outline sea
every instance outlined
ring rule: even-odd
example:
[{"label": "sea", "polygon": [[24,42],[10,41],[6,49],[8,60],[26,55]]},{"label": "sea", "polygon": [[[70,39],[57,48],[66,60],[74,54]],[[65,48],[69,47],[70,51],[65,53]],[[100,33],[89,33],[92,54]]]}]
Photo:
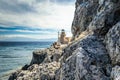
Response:
[{"label": "sea", "polygon": [[18,69],[22,68],[22,66],[26,65],[24,64],[29,64],[32,58],[32,53],[34,50],[43,49],[49,47],[53,42],[54,41],[48,42],[40,41],[42,42],[0,42],[0,80],[8,80],[8,78],[12,72],[13,72]]}]

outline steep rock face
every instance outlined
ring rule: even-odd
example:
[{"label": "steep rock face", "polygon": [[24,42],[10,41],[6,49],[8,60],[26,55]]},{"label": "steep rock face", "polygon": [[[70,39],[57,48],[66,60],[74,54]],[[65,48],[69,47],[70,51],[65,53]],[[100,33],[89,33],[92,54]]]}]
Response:
[{"label": "steep rock face", "polygon": [[77,0],[76,4],[76,8],[74,18],[72,25],[72,32],[74,37],[78,37],[81,32],[85,31],[92,20],[94,16],[97,12],[98,2],[98,0]]},{"label": "steep rock face", "polygon": [[72,28],[73,38],[74,38],[78,37],[80,33],[86,30],[91,30],[99,34],[100,35],[105,35],[109,29],[110,28],[120,20],[120,0],[77,0],[76,5],[76,7],[74,19],[72,24]]},{"label": "steep rock face", "polygon": [[93,35],[90,35],[88,36],[76,44],[76,46],[78,46],[74,52],[73,51],[72,55],[67,58],[66,59],[65,63],[62,64],[62,66],[56,74],[56,80],[110,80],[111,65],[110,64],[109,56],[106,50],[104,45],[103,44],[97,37]]},{"label": "steep rock face", "polygon": [[113,65],[119,64],[120,66],[120,22],[117,23],[117,24],[110,29],[106,36],[106,41],[105,39],[106,43],[106,47],[108,50],[109,56],[110,54],[111,60]]},{"label": "steep rock face", "polygon": [[[80,39],[79,39],[65,48],[63,53],[62,54],[61,68],[56,72],[56,80],[112,80],[118,80],[120,79],[119,70],[118,72],[120,63],[119,61],[120,57],[119,52],[120,54],[120,23],[118,23],[120,20],[120,0],[77,0],[76,3],[76,7],[75,14],[72,26],[73,39],[80,38],[79,36],[83,33],[81,32],[88,32],[88,34],[84,37]],[[89,32],[93,32],[93,34],[89,34]],[[115,67],[116,65],[117,67],[117,68]]]}]

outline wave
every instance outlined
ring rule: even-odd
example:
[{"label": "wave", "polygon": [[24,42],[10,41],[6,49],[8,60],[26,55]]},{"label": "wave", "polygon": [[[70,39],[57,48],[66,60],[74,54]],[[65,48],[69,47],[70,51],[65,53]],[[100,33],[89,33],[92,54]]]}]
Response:
[{"label": "wave", "polygon": [[15,56],[7,55],[0,55],[0,58],[19,58],[19,56]]}]

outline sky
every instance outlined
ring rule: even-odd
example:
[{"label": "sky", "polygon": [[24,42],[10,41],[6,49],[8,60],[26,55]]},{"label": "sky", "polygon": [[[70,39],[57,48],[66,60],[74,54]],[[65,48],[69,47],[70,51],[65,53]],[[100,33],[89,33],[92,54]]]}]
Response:
[{"label": "sky", "polygon": [[23,41],[27,39],[28,41],[31,40],[37,40],[52,39],[56,39],[58,34],[56,33],[62,29],[65,29],[67,36],[71,36],[71,25],[73,20],[75,7],[75,0],[0,0],[0,41],[12,40],[14,41],[19,40],[23,40]]}]

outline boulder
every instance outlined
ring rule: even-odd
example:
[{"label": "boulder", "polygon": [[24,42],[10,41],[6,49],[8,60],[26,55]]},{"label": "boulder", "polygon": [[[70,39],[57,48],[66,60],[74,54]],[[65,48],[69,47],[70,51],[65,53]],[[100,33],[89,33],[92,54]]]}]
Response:
[{"label": "boulder", "polygon": [[118,65],[116,64],[120,65],[120,22],[117,23],[117,24],[112,27],[109,31],[106,36],[105,43],[106,41],[106,47],[110,56],[111,60],[113,65]]},{"label": "boulder", "polygon": [[120,80],[120,66],[116,66],[112,68],[111,77],[112,80]]},{"label": "boulder", "polygon": [[47,56],[47,49],[43,50],[37,50],[33,52],[33,57],[31,63],[32,64],[39,64],[43,62]]},{"label": "boulder", "polygon": [[62,49],[58,49],[57,47],[57,49],[53,47],[50,47],[50,48],[39,50],[35,50],[33,53],[33,57],[31,63],[31,65],[34,64],[46,63],[55,61],[59,61],[59,57],[60,58],[62,53]]}]

